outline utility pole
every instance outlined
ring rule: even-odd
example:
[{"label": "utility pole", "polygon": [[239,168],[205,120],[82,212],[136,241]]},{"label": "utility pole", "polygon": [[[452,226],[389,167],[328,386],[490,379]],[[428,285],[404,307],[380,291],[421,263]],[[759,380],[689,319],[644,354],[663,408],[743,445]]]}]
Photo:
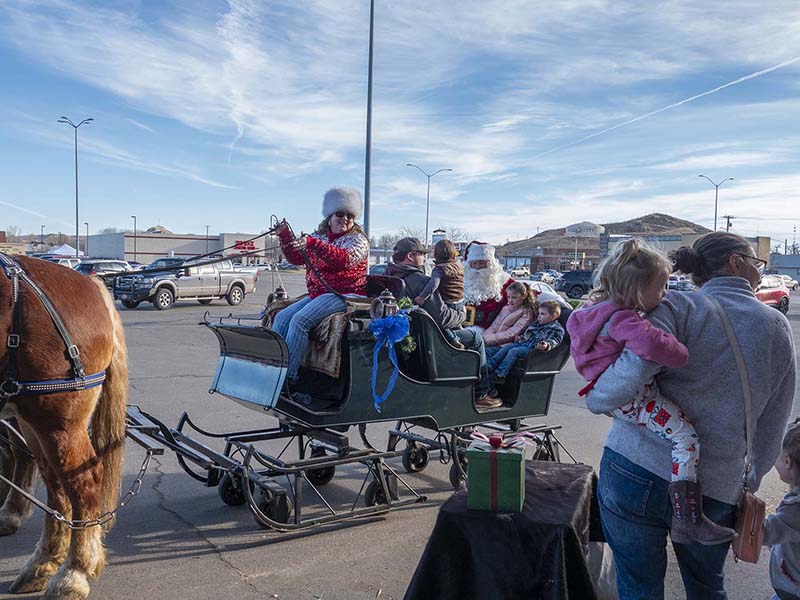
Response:
[{"label": "utility pole", "polygon": [[726,232],[729,232],[731,227],[731,220],[735,218],[735,216],[731,215],[722,215],[722,218],[726,219]]}]

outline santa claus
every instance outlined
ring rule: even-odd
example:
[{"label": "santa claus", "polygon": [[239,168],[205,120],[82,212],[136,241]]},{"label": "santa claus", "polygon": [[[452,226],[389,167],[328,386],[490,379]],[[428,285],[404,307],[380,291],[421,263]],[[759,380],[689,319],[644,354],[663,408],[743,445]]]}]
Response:
[{"label": "santa claus", "polygon": [[482,331],[488,327],[507,302],[506,290],[514,280],[509,274],[505,272],[499,262],[495,257],[495,249],[491,244],[480,242],[471,242],[466,249],[464,265],[464,295],[466,304],[475,308],[474,328]]}]

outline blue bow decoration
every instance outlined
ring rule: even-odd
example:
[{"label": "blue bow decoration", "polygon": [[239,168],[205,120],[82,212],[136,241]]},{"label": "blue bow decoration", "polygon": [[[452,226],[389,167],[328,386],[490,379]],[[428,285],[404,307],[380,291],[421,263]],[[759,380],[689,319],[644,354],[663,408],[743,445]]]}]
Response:
[{"label": "blue bow decoration", "polygon": [[[381,405],[391,393],[396,383],[399,373],[399,369],[394,344],[404,339],[409,333],[409,322],[408,315],[402,311],[397,314],[370,321],[369,328],[376,340],[373,353],[372,379],[371,383],[375,410],[381,413]],[[386,389],[383,394],[377,394],[377,378],[379,359],[379,351],[383,346],[387,346],[390,361],[394,367]]]}]

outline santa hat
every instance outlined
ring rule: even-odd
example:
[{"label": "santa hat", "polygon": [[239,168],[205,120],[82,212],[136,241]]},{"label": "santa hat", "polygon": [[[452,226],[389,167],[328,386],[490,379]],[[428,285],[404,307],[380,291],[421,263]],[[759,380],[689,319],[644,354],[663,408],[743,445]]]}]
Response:
[{"label": "santa hat", "polygon": [[495,258],[495,249],[491,244],[477,241],[473,241],[468,246],[466,250],[466,262],[477,261],[493,261]]},{"label": "santa hat", "polygon": [[361,197],[358,191],[354,189],[346,187],[337,187],[329,190],[325,193],[322,212],[324,218],[326,219],[334,213],[338,211],[344,211],[354,215],[356,220],[361,216]]}]

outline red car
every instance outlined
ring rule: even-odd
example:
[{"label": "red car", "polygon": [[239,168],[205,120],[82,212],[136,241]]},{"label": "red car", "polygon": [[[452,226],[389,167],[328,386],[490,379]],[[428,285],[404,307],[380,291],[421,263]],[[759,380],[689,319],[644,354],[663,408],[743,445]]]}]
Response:
[{"label": "red car", "polygon": [[784,314],[788,313],[790,293],[788,289],[780,278],[773,276],[764,276],[755,291],[757,298],[766,304],[774,307]]}]

